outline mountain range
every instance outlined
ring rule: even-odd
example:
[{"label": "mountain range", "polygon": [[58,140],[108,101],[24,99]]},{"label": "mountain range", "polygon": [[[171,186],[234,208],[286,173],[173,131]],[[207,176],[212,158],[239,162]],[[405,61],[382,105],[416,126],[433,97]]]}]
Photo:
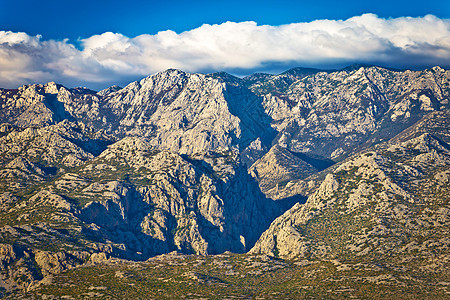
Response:
[{"label": "mountain range", "polygon": [[[58,281],[69,273],[85,279],[86,293],[92,296],[86,269],[97,273],[105,265],[114,270],[116,281],[135,280],[139,273],[127,278],[121,268],[142,264],[140,268],[162,261],[169,265],[183,261],[194,269],[207,258],[214,264],[236,263],[228,271],[246,263],[260,264],[253,275],[263,279],[268,274],[297,274],[285,279],[286,290],[269,295],[267,290],[235,291],[232,287],[242,285],[248,274],[237,271],[229,276],[219,273],[214,278],[199,271],[184,277],[202,284],[198,297],[222,285],[238,296],[346,298],[359,295],[354,291],[387,285],[386,298],[401,294],[401,286],[407,294],[446,298],[449,294],[450,224],[449,189],[450,167],[450,71],[437,67],[421,71],[395,70],[373,66],[354,65],[341,70],[293,69],[277,75],[258,73],[241,79],[226,73],[194,74],[172,69],[149,76],[124,87],[113,86],[98,92],[85,88],[68,88],[55,83],[25,85],[16,89],[0,89],[0,298],[59,296],[69,295],[68,287],[55,290]],[[332,272],[313,283],[319,289],[302,295],[297,285],[305,272]],[[358,276],[360,286],[330,294],[328,278],[345,282]],[[112,280],[104,297],[133,297],[114,290]],[[260,285],[279,285],[278,279],[266,279]],[[157,289],[168,289],[162,286],[148,290],[150,296],[158,298]],[[172,281],[176,281],[178,269],[173,269]],[[166,294],[170,298],[185,294]]]}]

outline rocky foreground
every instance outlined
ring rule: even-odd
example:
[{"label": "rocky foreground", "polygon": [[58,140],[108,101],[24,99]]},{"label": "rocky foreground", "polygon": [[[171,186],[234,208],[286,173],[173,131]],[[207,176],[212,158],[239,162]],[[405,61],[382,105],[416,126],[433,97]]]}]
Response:
[{"label": "rocky foreground", "polygon": [[116,86],[97,92],[82,88],[70,89],[53,83],[23,86],[14,91],[0,88],[0,298],[48,298],[64,296],[78,298],[224,298],[233,296],[243,298],[371,298],[414,298],[445,299],[449,297],[450,221],[449,193],[450,163],[450,71],[437,67],[422,71],[400,71],[368,66],[353,66],[339,71],[327,71],[297,68],[278,75],[258,74],[240,79],[225,73],[191,74],[176,70],[167,70],[120,88]]}]

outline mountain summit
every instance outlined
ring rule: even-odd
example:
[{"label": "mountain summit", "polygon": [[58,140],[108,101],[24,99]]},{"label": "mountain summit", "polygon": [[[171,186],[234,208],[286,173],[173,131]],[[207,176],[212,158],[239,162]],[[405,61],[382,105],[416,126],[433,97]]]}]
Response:
[{"label": "mountain summit", "polygon": [[[186,259],[186,265],[197,268],[210,259],[219,265],[241,262],[248,267],[265,266],[255,272],[261,276],[282,268],[290,275],[268,280],[269,284],[281,280],[298,292],[299,272],[329,272],[336,282],[360,275],[365,279],[373,271],[396,287],[416,282],[424,290],[436,285],[431,278],[444,282],[447,277],[449,213],[448,201],[450,153],[449,116],[450,72],[439,67],[421,71],[403,71],[359,65],[336,71],[296,68],[277,75],[261,74],[238,78],[226,73],[194,74],[172,69],[152,75],[122,87],[114,86],[98,92],[83,88],[70,89],[55,83],[25,85],[16,89],[0,89],[0,295],[41,295],[62,274],[80,274],[85,270],[97,270],[99,263],[115,268],[114,262],[142,264],[163,260]],[[179,274],[171,279],[189,278],[212,287],[232,285],[223,275],[239,282],[248,276],[232,268],[215,276],[199,273]],[[127,276],[122,269],[114,269],[114,275],[139,285],[138,274]],[[446,295],[448,288],[441,283],[436,295]],[[325,289],[327,283],[311,281],[307,287],[314,284]],[[382,279],[365,280],[364,288]],[[411,275],[407,278],[397,272],[401,269]],[[351,296],[353,291],[345,290],[344,295]]]}]

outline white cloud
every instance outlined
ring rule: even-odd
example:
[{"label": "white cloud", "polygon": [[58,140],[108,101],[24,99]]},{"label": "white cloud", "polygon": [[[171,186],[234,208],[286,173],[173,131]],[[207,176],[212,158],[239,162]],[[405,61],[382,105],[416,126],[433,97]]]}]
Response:
[{"label": "white cloud", "polygon": [[204,25],[198,28],[178,34],[170,30],[161,32],[155,35],[142,35],[132,38],[127,37],[121,34],[108,32],[81,40],[80,50],[67,41],[43,40],[41,36],[30,36],[25,33],[19,33],[0,31],[0,86],[12,87],[31,82],[40,82],[52,80],[69,85],[82,84],[98,87],[113,83],[122,83],[131,78],[137,78],[169,68],[178,68],[188,71],[239,71],[245,73],[269,69],[273,66],[311,66],[330,67],[355,62],[375,63],[398,67],[417,67],[437,65],[450,67],[450,20],[429,15],[419,18],[406,17],[391,19],[384,19],[372,14],[365,14],[345,20],[319,20],[307,23],[297,23],[278,26],[258,25],[254,22],[244,22],[238,23],[228,22],[218,25]]}]

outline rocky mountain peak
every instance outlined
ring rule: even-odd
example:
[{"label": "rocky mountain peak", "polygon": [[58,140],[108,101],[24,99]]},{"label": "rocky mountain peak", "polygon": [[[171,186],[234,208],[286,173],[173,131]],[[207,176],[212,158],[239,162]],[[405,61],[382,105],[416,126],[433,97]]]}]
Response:
[{"label": "rocky mountain peak", "polygon": [[[277,75],[257,74],[241,79],[226,73],[196,74],[170,69],[131,83],[123,88],[113,86],[99,92],[83,88],[69,88],[53,83],[28,85],[12,90],[0,89],[0,298],[12,289],[3,285],[28,287],[30,298],[52,293],[44,283],[69,268],[85,265],[65,274],[94,274],[95,267],[110,270],[102,284],[108,284],[111,273],[128,284],[134,280],[130,272],[157,271],[146,264],[169,258],[165,255],[143,264],[144,268],[134,268],[141,263],[122,260],[146,260],[154,256],[175,251],[180,254],[170,258],[186,262],[173,265],[179,277],[179,268],[187,268],[197,260],[196,268],[203,268],[204,262],[215,264],[216,259],[245,261],[242,275],[230,268],[223,282],[215,279],[221,289],[239,282],[255,282],[247,267],[258,268],[265,280],[273,280],[275,274],[298,274],[294,289],[309,293],[310,286],[325,285],[328,291],[331,283],[374,289],[387,278],[374,279],[375,274],[398,276],[391,285],[414,281],[423,291],[423,281],[439,291],[446,289],[435,282],[445,282],[448,253],[450,136],[449,123],[450,72],[438,67],[422,71],[401,71],[372,66],[353,66],[344,70],[332,71],[298,68]],[[209,255],[249,251],[256,256],[225,254],[216,257],[188,256],[183,254]],[[420,270],[421,274],[406,279],[404,270]],[[271,261],[288,271],[268,269]],[[200,274],[190,274],[189,278],[208,278]],[[298,293],[287,296],[295,299]]]},{"label": "rocky mountain peak", "polygon": [[45,93],[52,94],[58,94],[60,86],[59,86],[54,82],[48,82],[48,83],[44,85],[44,87]]},{"label": "rocky mountain peak", "polygon": [[98,94],[98,95],[103,97],[108,95],[109,94],[116,92],[122,89],[121,87],[117,85],[113,85],[96,93]]}]

